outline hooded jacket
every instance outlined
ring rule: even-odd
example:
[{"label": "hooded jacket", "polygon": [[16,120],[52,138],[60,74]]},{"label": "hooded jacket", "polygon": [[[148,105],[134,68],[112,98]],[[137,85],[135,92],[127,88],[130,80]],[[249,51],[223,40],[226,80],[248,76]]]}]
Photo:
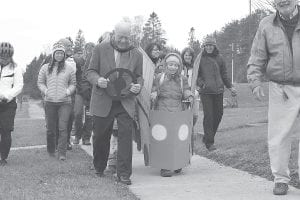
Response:
[{"label": "hooded jacket", "polygon": [[176,56],[180,61],[180,66],[177,71],[174,75],[170,74],[167,69],[166,66],[164,68],[164,72],[161,73],[156,76],[153,83],[152,92],[157,91],[157,101],[156,101],[154,109],[157,110],[162,110],[172,112],[176,112],[184,110],[184,105],[182,102],[182,100],[187,98],[192,95],[192,94],[189,87],[187,78],[185,77],[181,74],[183,66],[182,63],[181,59],[179,55],[174,53],[170,53],[165,56],[164,60],[164,64],[166,65],[166,59],[171,56]]},{"label": "hooded jacket", "polygon": [[200,88],[199,91],[200,94],[220,94],[224,92],[224,85],[228,88],[229,88],[233,87],[228,77],[225,62],[221,56],[220,57],[219,52],[216,46],[215,46],[213,53],[209,54],[204,50],[202,54],[198,71],[197,82],[197,86]]}]

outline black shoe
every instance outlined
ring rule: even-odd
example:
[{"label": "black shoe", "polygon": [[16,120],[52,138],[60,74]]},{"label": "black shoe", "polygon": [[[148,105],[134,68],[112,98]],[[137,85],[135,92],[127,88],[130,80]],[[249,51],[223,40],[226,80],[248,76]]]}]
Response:
[{"label": "black shoe", "polygon": [[174,173],[178,173],[177,174],[182,172],[182,168],[179,169],[175,170],[174,169]]},{"label": "black shoe", "polygon": [[91,145],[90,139],[84,139],[83,141],[83,145]]},{"label": "black shoe", "polygon": [[274,189],[273,190],[273,194],[276,195],[286,195],[288,190],[288,184],[286,183],[282,183],[278,182],[280,183],[275,183]]},{"label": "black shoe", "polygon": [[71,144],[67,144],[67,150],[72,150],[72,145]]},{"label": "black shoe", "polygon": [[74,145],[78,145],[80,140],[81,139],[75,136],[75,138],[73,142]]},{"label": "black shoe", "polygon": [[4,159],[2,160],[0,160],[0,166],[5,166],[7,163],[8,162]]},{"label": "black shoe", "polygon": [[129,177],[121,176],[119,177],[118,175],[118,182],[119,182],[126,185],[131,185],[132,183]]},{"label": "black shoe", "polygon": [[215,151],[217,149],[214,144],[210,144],[212,145],[206,145],[207,150],[210,152]]},{"label": "black shoe", "polygon": [[108,165],[107,171],[111,174],[115,174],[116,172],[116,166],[114,165]]},{"label": "black shoe", "polygon": [[104,175],[103,171],[100,171],[96,170],[95,174],[99,177],[104,177]]},{"label": "black shoe", "polygon": [[160,174],[162,177],[172,177],[173,175],[173,171],[164,169],[161,169]]}]

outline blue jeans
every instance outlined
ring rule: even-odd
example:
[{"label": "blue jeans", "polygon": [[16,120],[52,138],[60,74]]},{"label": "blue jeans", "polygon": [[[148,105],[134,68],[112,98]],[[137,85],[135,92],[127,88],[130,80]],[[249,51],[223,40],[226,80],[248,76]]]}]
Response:
[{"label": "blue jeans", "polygon": [[[68,131],[67,131],[70,114],[72,110],[72,105],[71,103],[61,102],[57,103],[51,102],[45,102],[45,111],[47,127],[47,151],[50,153],[54,153],[56,148],[56,138],[57,126],[59,131],[58,138],[58,147],[57,147],[59,155],[66,155],[68,139]],[[58,122],[58,127],[57,125]]]}]

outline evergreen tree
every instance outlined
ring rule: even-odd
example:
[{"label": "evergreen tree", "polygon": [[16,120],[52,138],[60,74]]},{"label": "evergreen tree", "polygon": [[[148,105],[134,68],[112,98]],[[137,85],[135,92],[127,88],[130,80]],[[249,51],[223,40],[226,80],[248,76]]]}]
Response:
[{"label": "evergreen tree", "polygon": [[188,42],[188,46],[194,50],[195,54],[195,56],[199,55],[197,54],[200,53],[201,49],[201,45],[199,41],[199,39],[198,41],[195,37],[195,31],[194,27],[191,27],[189,34]]},{"label": "evergreen tree", "polygon": [[152,12],[144,27],[143,28],[143,37],[141,41],[141,45],[143,49],[144,48],[149,44],[154,42],[158,43],[162,46],[164,46],[166,43],[166,38],[164,38],[165,32],[162,28],[162,24],[161,24],[160,20],[155,12]]},{"label": "evergreen tree", "polygon": [[86,45],[85,39],[83,33],[81,29],[79,29],[79,30],[76,37],[74,47],[74,54],[82,52],[80,53],[82,53],[84,49],[85,43]]}]

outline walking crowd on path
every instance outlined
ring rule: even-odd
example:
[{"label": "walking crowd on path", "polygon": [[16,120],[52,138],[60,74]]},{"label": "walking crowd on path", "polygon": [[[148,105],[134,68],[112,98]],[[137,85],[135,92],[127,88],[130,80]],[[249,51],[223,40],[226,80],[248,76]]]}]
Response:
[{"label": "walking crowd on path", "polygon": [[[132,165],[132,139],[141,145],[141,135],[136,134],[141,129],[138,108],[138,97],[146,98],[143,94],[143,87],[146,81],[143,68],[146,54],[152,64],[153,77],[149,74],[153,85],[148,98],[151,103],[152,111],[160,113],[163,117],[169,113],[177,115],[186,111],[190,111],[190,123],[186,126],[180,126],[178,136],[181,141],[186,140],[197,121],[200,107],[198,99],[201,100],[203,111],[203,126],[204,130],[203,143],[208,151],[216,150],[215,137],[223,115],[223,96],[225,87],[229,90],[232,96],[236,96],[237,92],[228,76],[224,59],[219,52],[216,39],[210,36],[205,39],[200,53],[196,56],[193,49],[188,47],[183,49],[181,54],[174,52],[163,52],[161,45],[155,42],[150,43],[143,52],[131,42],[131,24],[125,20],[116,24],[113,31],[103,34],[97,44],[90,42],[85,45],[84,51],[81,55],[73,54],[73,41],[69,38],[62,38],[53,45],[51,56],[45,60],[38,74],[37,84],[42,94],[45,113],[47,150],[50,157],[56,157],[62,162],[68,158],[67,151],[72,149],[71,136],[74,123],[74,145],[79,144],[81,139],[83,145],[93,145],[93,164],[96,175],[100,177],[105,176],[105,170],[115,174],[115,178],[120,182],[127,185],[131,185]],[[266,17],[261,21],[253,42],[250,56],[247,66],[247,76],[254,95],[259,101],[264,94],[261,85],[263,73],[267,76],[269,80],[268,144],[271,168],[275,183],[273,191],[274,195],[287,195],[290,178],[288,165],[290,157],[292,137],[291,131],[300,110],[300,14],[297,0],[274,0],[276,12]],[[12,44],[3,41],[0,45],[0,151],[1,155],[0,166],[6,165],[12,141],[11,134],[14,128],[14,120],[17,106],[16,97],[21,93],[23,85],[23,73],[20,67],[13,61],[14,49]],[[160,158],[160,176],[165,177],[170,177],[181,172],[188,162],[182,164],[177,167],[169,165],[165,152],[174,153],[178,147],[169,148],[168,143],[162,143],[163,153],[159,155],[153,155]],[[150,125],[153,138],[162,141],[167,138],[168,130],[173,130]],[[191,156],[191,145],[189,140],[188,147],[183,149],[181,153],[176,155],[179,161]]]}]

